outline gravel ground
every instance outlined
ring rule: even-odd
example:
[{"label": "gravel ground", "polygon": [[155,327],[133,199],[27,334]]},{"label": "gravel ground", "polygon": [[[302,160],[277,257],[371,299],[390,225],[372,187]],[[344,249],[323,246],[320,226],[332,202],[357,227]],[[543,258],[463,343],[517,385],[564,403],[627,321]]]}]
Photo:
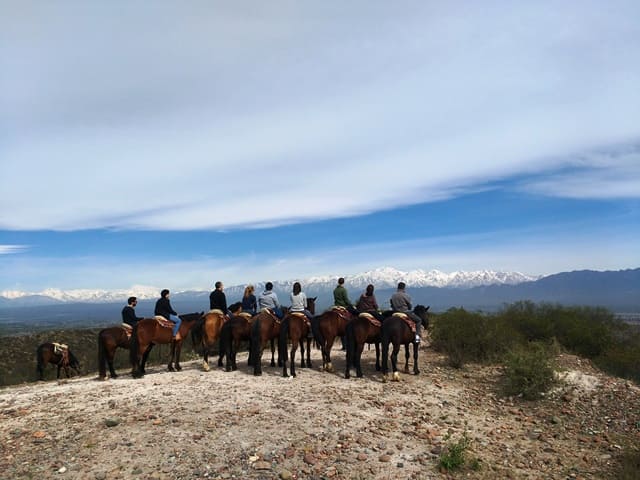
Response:
[{"label": "gravel ground", "polygon": [[[319,371],[320,351],[312,349],[313,369],[299,369],[296,379],[282,378],[280,369],[265,367],[262,377],[255,377],[246,369],[246,354],[239,354],[239,371],[227,373],[215,367],[203,373],[200,362],[185,363],[183,372],[170,373],[160,366],[151,367],[143,379],[135,380],[125,373],[117,379],[101,382],[92,377],[15,386],[0,390],[0,478],[115,479],[261,479],[330,478],[341,479],[456,478],[591,479],[610,478],[617,458],[628,442],[640,443],[640,390],[635,384],[603,375],[586,361],[567,355],[560,355],[563,382],[549,395],[536,403],[498,396],[501,368],[494,366],[471,365],[457,371],[447,366],[443,357],[422,345],[419,376],[402,374],[400,382],[383,383],[373,368],[374,350],[365,350],[363,358],[364,379],[343,379],[344,353],[334,352],[335,375]],[[447,447],[464,436],[469,439],[466,467],[460,472],[440,472],[439,459]]]}]

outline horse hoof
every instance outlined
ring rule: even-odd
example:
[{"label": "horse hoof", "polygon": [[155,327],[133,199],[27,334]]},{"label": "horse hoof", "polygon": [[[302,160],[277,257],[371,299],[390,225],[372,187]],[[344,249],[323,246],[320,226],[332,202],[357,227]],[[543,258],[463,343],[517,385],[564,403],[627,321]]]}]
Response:
[{"label": "horse hoof", "polygon": [[176,370],[171,366],[169,366],[168,369],[168,371],[173,372]]},{"label": "horse hoof", "polygon": [[262,374],[262,372],[254,372],[254,376],[261,376]]},{"label": "horse hoof", "polygon": [[345,372],[345,379],[350,379],[350,374],[349,372]]},{"label": "horse hoof", "polygon": [[378,365],[376,365],[375,368],[376,371],[381,371],[381,367]]},{"label": "horse hoof", "polygon": [[202,367],[205,372],[206,372],[210,371],[210,367],[209,367],[208,363],[203,363]]},{"label": "horse hoof", "polygon": [[[276,363],[272,361],[270,364],[271,367],[275,367],[276,365]],[[280,367],[283,365],[279,364],[277,365]]]},{"label": "horse hoof", "polygon": [[393,374],[393,378],[391,379],[395,382],[399,382],[400,381],[400,377],[398,372],[394,372]]},{"label": "horse hoof", "polygon": [[388,375],[386,374],[384,374],[382,378],[383,383],[387,383],[388,381]]},{"label": "horse hoof", "polygon": [[416,369],[415,371],[414,369],[414,375],[419,375],[420,373],[420,371]]},{"label": "horse hoof", "polygon": [[404,369],[404,373],[407,374],[411,373],[410,372],[408,367]]},{"label": "horse hoof", "polygon": [[363,378],[363,374],[361,373],[359,373],[355,376],[357,376],[357,378]]},{"label": "horse hoof", "polygon": [[111,377],[113,379],[115,379],[119,377],[120,376],[116,374],[112,374]]},{"label": "horse hoof", "polygon": [[330,373],[334,373],[334,368],[332,364],[330,363],[329,362],[326,366],[325,370]]},{"label": "horse hoof", "polygon": [[182,371],[182,367],[180,366],[176,366],[175,369],[177,371]]}]

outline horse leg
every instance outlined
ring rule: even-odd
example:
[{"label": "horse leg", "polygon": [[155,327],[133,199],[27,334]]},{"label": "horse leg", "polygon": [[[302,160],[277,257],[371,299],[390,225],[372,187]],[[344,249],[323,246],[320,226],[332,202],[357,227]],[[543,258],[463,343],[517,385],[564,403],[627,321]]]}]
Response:
[{"label": "horse leg", "polygon": [[231,361],[232,370],[235,371],[237,370],[237,363],[236,359],[237,353],[239,346],[239,342],[236,343],[235,341],[231,343],[232,352],[231,350],[232,363]]},{"label": "horse leg", "polygon": [[60,379],[60,375],[61,369],[62,368],[59,364],[57,367],[57,379]]},{"label": "horse leg", "polygon": [[311,358],[310,357],[311,343],[311,339],[307,337],[306,341],[307,347],[307,359],[306,364],[307,368],[312,368]]},{"label": "horse leg", "polygon": [[361,357],[364,346],[364,343],[358,343],[357,345],[356,343],[355,362],[356,374],[358,378],[362,378],[363,376],[362,370],[361,367]]},{"label": "horse leg", "polygon": [[405,344],[405,364],[404,371],[407,375],[409,372],[409,356],[410,358],[409,345],[407,344]]},{"label": "horse leg", "polygon": [[420,371],[419,372],[418,362],[418,358],[419,344],[418,344],[414,342],[413,344],[414,356],[414,375],[419,375]]},{"label": "horse leg", "polygon": [[258,376],[262,375],[261,360],[264,348],[264,345],[261,345],[259,349],[258,347],[258,352],[256,358],[253,359],[254,363],[253,362],[254,368],[254,376]]},{"label": "horse leg", "polygon": [[[292,340],[292,347],[290,357],[290,372],[292,377],[296,377],[295,366],[295,352],[296,354],[297,346],[298,342]],[[285,364],[285,370],[286,368],[286,362]]]},{"label": "horse leg", "polygon": [[376,371],[380,371],[381,370],[380,359],[380,344],[379,342],[375,342],[376,356],[376,362],[375,367]]},{"label": "horse leg", "polygon": [[210,370],[209,363],[209,348],[207,344],[203,344],[203,362],[202,366],[203,370],[208,372]]},{"label": "horse leg", "polygon": [[70,374],[69,367],[65,366],[66,367],[63,367],[65,372],[66,378],[70,378]]},{"label": "horse leg", "polygon": [[299,344],[301,352],[301,361],[300,368],[305,368],[305,356],[304,339],[302,336],[299,341]]},{"label": "horse leg", "polygon": [[[276,365],[275,358],[275,349],[276,351],[275,344],[275,339],[273,338],[270,340],[271,352],[272,353],[270,366],[273,367],[277,366]],[[282,360],[278,352],[278,360],[277,365],[278,367],[282,366]]]},{"label": "horse leg", "polygon": [[326,363],[325,370],[330,373],[333,373],[334,371],[330,355],[331,353],[332,347],[336,337],[334,336],[335,337],[328,336],[326,340],[325,355]]},{"label": "horse leg", "polygon": [[142,355],[142,358],[140,362],[140,372],[143,376],[146,372],[146,364],[150,353],[153,347],[153,344],[150,344],[144,351]]},{"label": "horse leg", "polygon": [[114,362],[115,352],[117,347],[114,347],[112,352],[107,349],[107,353],[106,357],[107,359],[107,363],[110,373],[110,377],[114,379],[118,377],[117,373],[115,371],[114,366]]},{"label": "horse leg", "polygon": [[382,364],[383,382],[387,382],[388,378],[388,356],[389,344],[388,340],[384,340],[382,344]]},{"label": "horse leg", "polygon": [[399,376],[397,368],[397,357],[400,349],[400,345],[394,343],[391,355],[391,360],[393,376],[392,380],[395,381],[399,381]]},{"label": "horse leg", "polygon": [[175,354],[175,368],[177,371],[181,371],[182,369],[180,362],[181,349],[182,345],[182,340],[175,342],[175,348],[174,346]]},{"label": "horse leg", "polygon": [[177,342],[175,340],[171,342],[170,354],[169,356],[168,371],[172,371],[171,372],[175,371],[173,364],[175,355],[176,345]]}]

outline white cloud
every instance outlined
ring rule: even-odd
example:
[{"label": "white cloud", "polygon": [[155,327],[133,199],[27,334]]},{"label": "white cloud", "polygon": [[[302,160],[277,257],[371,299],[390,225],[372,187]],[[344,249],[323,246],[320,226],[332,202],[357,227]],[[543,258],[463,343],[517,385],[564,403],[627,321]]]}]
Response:
[{"label": "white cloud", "polygon": [[[465,7],[416,3],[407,9],[352,1],[348,6],[250,3],[238,7],[210,2],[187,8],[176,4],[127,8],[127,15],[106,5],[57,4],[55,8],[8,8],[0,18],[0,125],[6,136],[0,140],[0,206],[0,229],[68,230],[105,227],[165,229],[224,228],[278,224],[351,215],[443,198],[486,182],[523,174],[546,172],[571,165],[575,155],[640,138],[640,63],[640,33],[634,20],[640,16],[637,2],[619,2],[604,11],[599,3],[553,4],[484,3]],[[624,191],[637,198],[640,189],[615,165],[602,167],[609,183],[597,196]],[[574,184],[575,195],[592,195],[596,189]],[[557,192],[553,185],[537,185],[536,192]]]},{"label": "white cloud", "polygon": [[29,247],[25,245],[4,245],[0,244],[0,255],[5,255],[23,252],[24,251]]}]

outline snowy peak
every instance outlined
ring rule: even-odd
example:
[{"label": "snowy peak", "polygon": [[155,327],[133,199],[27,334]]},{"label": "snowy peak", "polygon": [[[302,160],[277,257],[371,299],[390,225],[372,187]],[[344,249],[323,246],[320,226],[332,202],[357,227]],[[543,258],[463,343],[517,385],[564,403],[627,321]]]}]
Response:
[{"label": "snowy peak", "polygon": [[[466,289],[479,286],[498,285],[512,285],[535,280],[539,278],[516,272],[499,272],[486,270],[470,272],[459,271],[447,273],[436,270],[425,271],[420,269],[404,271],[389,267],[382,267],[373,270],[353,275],[345,275],[346,286],[350,290],[364,290],[368,284],[373,284],[378,289],[395,289],[400,281],[405,282],[408,288],[432,287]],[[62,290],[58,289],[47,289],[41,292],[2,291],[0,297],[4,304],[47,303],[122,303],[132,294],[142,300],[158,298],[161,289],[153,286],[135,285],[128,289],[111,290],[89,289]],[[337,283],[338,276],[318,276],[300,280],[305,291],[317,291],[332,290]],[[209,289],[194,289],[182,292],[173,290],[173,295],[208,296]],[[233,298],[241,296],[245,285],[236,285],[225,288],[228,297]],[[279,291],[289,292],[294,280],[274,281],[274,288]],[[259,282],[254,284],[259,292],[265,285]]]}]

